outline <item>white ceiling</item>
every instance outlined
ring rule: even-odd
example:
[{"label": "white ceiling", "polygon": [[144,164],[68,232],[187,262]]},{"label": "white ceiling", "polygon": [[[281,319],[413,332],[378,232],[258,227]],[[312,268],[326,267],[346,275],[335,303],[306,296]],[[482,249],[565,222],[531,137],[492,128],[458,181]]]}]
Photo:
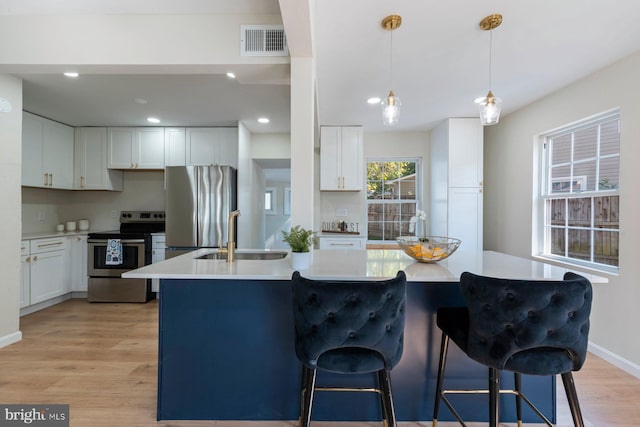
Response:
[{"label": "white ceiling", "polygon": [[[493,93],[503,99],[503,116],[640,49],[640,0],[481,0],[426,1],[422,0],[311,0],[313,46],[316,59],[319,124],[362,124],[367,131],[398,130],[405,131],[426,130],[446,117],[476,116],[474,98],[485,95],[488,89],[489,33],[478,29],[479,20],[491,13],[502,13],[504,24],[493,32]],[[18,74],[24,79],[24,109],[73,125],[144,125],[148,110],[168,120],[161,125],[223,125],[242,120],[252,132],[289,132],[289,85],[281,84],[288,74],[256,65],[250,82],[231,81],[219,75],[197,73],[163,74],[156,70],[151,74],[87,74],[72,83],[59,75]],[[160,13],[276,13],[297,3],[290,0],[197,0],[116,0],[60,0],[52,3],[39,0],[0,0],[0,14]],[[374,95],[384,97],[391,88],[403,103],[399,126],[392,128],[383,128],[379,106],[366,105],[366,99]],[[389,81],[390,33],[381,28],[381,19],[392,12],[403,16],[402,26],[393,33],[393,84]],[[271,124],[260,127],[254,120],[265,113],[272,118]],[[305,32],[295,30],[284,20],[289,39]],[[144,109],[132,100],[137,97],[149,100]]]}]

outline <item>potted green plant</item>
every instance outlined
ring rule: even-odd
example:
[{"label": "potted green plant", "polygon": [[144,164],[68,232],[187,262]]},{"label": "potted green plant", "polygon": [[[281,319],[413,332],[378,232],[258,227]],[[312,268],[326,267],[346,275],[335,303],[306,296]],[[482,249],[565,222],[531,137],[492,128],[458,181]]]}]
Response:
[{"label": "potted green plant", "polygon": [[315,231],[307,230],[298,225],[291,227],[289,232],[283,230],[283,241],[290,245],[292,253],[292,266],[294,270],[303,270],[308,268],[311,262],[311,254],[310,250],[314,241]]}]

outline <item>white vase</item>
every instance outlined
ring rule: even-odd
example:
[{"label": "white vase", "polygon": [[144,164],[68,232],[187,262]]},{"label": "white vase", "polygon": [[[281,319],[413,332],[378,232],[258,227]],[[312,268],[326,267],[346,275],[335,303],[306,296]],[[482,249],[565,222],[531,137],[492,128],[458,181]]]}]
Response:
[{"label": "white vase", "polygon": [[295,270],[305,270],[309,268],[311,261],[311,252],[292,252],[292,268]]}]

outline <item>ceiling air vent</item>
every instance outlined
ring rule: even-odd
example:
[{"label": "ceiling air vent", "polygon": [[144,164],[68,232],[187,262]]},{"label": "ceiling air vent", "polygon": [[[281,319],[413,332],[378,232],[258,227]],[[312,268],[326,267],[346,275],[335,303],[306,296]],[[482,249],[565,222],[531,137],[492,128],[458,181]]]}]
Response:
[{"label": "ceiling air vent", "polygon": [[287,56],[289,55],[284,28],[282,25],[241,25],[241,56]]}]

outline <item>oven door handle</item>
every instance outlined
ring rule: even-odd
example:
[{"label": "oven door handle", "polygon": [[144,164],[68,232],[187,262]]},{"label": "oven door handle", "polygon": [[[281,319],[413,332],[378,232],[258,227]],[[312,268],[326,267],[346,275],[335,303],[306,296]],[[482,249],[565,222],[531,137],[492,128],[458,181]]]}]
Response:
[{"label": "oven door handle", "polygon": [[[122,244],[144,244],[146,240],[142,239],[122,239],[120,240]],[[88,243],[108,244],[107,243],[108,239],[88,239]]]}]

